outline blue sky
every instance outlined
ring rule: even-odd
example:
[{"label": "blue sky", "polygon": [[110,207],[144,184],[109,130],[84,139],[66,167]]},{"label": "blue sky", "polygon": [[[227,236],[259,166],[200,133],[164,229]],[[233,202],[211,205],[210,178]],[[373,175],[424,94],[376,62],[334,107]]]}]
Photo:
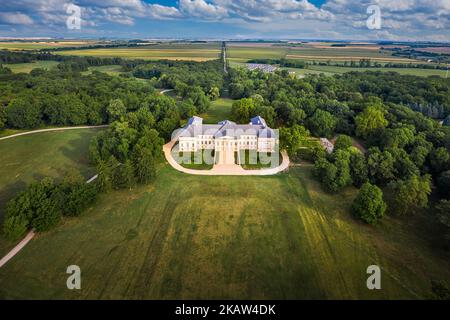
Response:
[{"label": "blue sky", "polygon": [[[407,40],[450,41],[450,0],[249,0],[16,0],[3,3],[0,7],[0,37],[36,37],[43,36],[96,38],[100,37],[119,38],[186,38],[197,39],[201,38],[254,39],[268,38],[273,39],[302,39],[306,38],[323,39],[384,40]],[[67,9],[70,4],[79,5],[81,12],[81,30],[71,30],[66,27]],[[381,29],[369,29],[366,22],[371,15],[367,10],[372,5],[376,5],[380,13]]]}]

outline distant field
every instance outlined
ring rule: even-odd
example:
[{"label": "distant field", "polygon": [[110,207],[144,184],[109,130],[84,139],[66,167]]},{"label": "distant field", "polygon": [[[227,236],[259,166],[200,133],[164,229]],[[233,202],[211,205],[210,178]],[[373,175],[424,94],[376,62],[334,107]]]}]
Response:
[{"label": "distant field", "polygon": [[19,50],[34,50],[54,48],[61,47],[72,47],[85,46],[92,45],[96,43],[95,41],[57,41],[59,42],[51,41],[30,41],[28,42],[0,42],[0,49]]},{"label": "distant field", "polygon": [[228,60],[231,62],[246,62],[252,59],[279,59],[284,58],[289,51],[287,48],[273,47],[260,46],[252,47],[248,47],[241,45],[243,46],[228,46],[227,48]]},{"label": "distant field", "polygon": [[[323,74],[329,76],[336,74],[342,74],[348,72],[363,72],[367,71],[396,72],[400,74],[407,75],[413,75],[426,77],[431,76],[436,76],[447,77],[447,70],[422,69],[414,68],[357,68],[347,67],[325,66],[320,66],[308,65],[306,69],[292,68],[280,68],[295,72],[299,76],[304,76],[310,74]],[[245,63],[233,62],[229,64],[233,67],[246,67]],[[448,75],[450,78],[450,73]]]},{"label": "distant field", "polygon": [[15,73],[28,73],[32,70],[38,68],[46,69],[49,70],[54,68],[61,62],[53,61],[36,61],[38,62],[29,63],[9,64],[7,64],[3,65],[9,68]]},{"label": "distant field", "polygon": [[444,70],[425,69],[409,68],[356,68],[346,67],[324,66],[308,66],[309,70],[322,72],[329,73],[342,73],[354,71],[358,72],[371,71],[394,72],[405,75],[412,75],[428,77],[429,76],[437,76],[446,77],[448,71]]},{"label": "distant field", "polygon": [[332,47],[330,43],[314,43],[298,45],[293,45],[267,44],[231,43],[228,47],[229,60],[233,62],[245,62],[251,59],[263,58],[278,59],[282,58],[293,59],[298,59],[308,61],[358,61],[362,59],[370,59],[379,62],[395,62],[404,63],[415,62],[415,60],[392,56],[389,51],[382,50],[376,46],[364,46],[364,45],[344,47]]},{"label": "distant field", "polygon": [[[0,141],[0,191],[0,224],[3,219],[4,212],[7,201],[27,186],[30,182],[38,180],[46,176],[58,178],[63,174],[66,169],[73,168],[79,171],[83,176],[88,177],[92,176],[96,170],[90,166],[88,155],[88,148],[91,138],[97,133],[99,129],[83,129],[79,130],[74,130],[33,134],[33,135],[22,136]],[[13,245],[3,240],[0,236],[0,256],[5,252],[6,248]]]},{"label": "distant field", "polygon": [[177,44],[171,45],[169,44],[148,46],[136,48],[119,48],[97,49],[75,50],[61,51],[57,54],[66,55],[92,56],[105,57],[119,57],[131,59],[158,60],[166,59],[173,60],[204,61],[218,59],[220,55],[221,49],[219,44],[209,44]]}]

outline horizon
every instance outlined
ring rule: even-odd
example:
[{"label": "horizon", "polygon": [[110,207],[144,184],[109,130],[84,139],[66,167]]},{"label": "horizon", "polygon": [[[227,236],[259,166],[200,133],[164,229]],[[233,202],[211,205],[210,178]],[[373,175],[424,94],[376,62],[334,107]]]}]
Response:
[{"label": "horizon", "polygon": [[[13,3],[5,3],[0,10],[0,38],[21,38],[108,39],[187,39],[191,40],[204,39],[237,40],[301,40],[366,41],[425,42],[450,43],[450,2],[443,0],[410,0],[393,3],[386,0],[263,0],[256,1],[236,0],[109,0],[102,1],[94,0],[36,0],[18,0]],[[74,17],[80,21],[71,29],[67,22]]]}]

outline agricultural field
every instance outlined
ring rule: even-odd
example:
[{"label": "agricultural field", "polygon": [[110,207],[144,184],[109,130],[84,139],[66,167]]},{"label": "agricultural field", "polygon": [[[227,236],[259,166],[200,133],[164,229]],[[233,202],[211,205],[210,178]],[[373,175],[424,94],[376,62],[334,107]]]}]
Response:
[{"label": "agricultural field", "polygon": [[357,68],[347,67],[325,66],[308,66],[307,70],[314,71],[324,72],[326,74],[339,74],[353,71],[360,72],[371,71],[392,72],[396,72],[403,75],[412,75],[428,77],[429,76],[440,76],[445,78],[448,75],[446,70],[425,69],[411,68]]},{"label": "agricultural field", "polygon": [[218,59],[221,52],[221,45],[218,43],[190,44],[161,44],[145,46],[141,46],[137,48],[112,48],[90,49],[77,50],[59,51],[58,54],[65,55],[91,56],[104,57],[118,57],[130,59],[159,60],[165,59],[172,60],[204,61]]},{"label": "agricultural field", "polygon": [[12,72],[17,73],[28,73],[32,71],[33,69],[40,68],[48,70],[55,68],[60,62],[54,61],[35,61],[37,62],[27,63],[10,64],[6,64],[3,66],[10,68]]},{"label": "agricultural field", "polygon": [[[295,68],[282,68],[296,73],[296,75],[301,77],[306,75],[313,74],[323,74],[327,76],[331,76],[337,74],[342,74],[348,72],[360,72],[371,71],[392,72],[396,72],[403,75],[413,75],[426,77],[431,76],[437,76],[446,77],[450,76],[450,72],[448,75],[446,70],[430,69],[406,68],[368,68],[350,67],[328,66],[312,65],[308,65],[305,69]],[[241,62],[231,61],[230,64],[231,67],[246,67],[246,62]]]},{"label": "agricultural field", "polygon": [[49,49],[63,47],[78,47],[94,45],[98,42],[94,41],[85,41],[79,40],[81,41],[10,41],[6,42],[0,41],[0,49],[17,50],[32,50]]},{"label": "agricultural field", "polygon": [[[180,173],[165,165],[159,171],[157,179],[152,185],[102,195],[96,204],[78,218],[66,219],[61,226],[34,239],[19,255],[0,270],[0,298],[102,299],[215,299],[246,299],[347,298],[351,299],[426,298],[430,291],[430,279],[448,279],[450,272],[444,259],[430,248],[429,239],[433,235],[416,232],[416,227],[430,221],[421,215],[401,221],[388,217],[376,229],[355,221],[349,214],[349,208],[356,191],[350,188],[340,195],[325,194],[312,177],[310,165],[292,168],[289,173],[270,177],[211,177],[191,176]],[[368,291],[366,287],[366,267],[377,263],[383,267],[383,290]],[[66,269],[69,264],[80,265],[83,276],[82,290],[71,291],[66,289]]]},{"label": "agricultural field", "polygon": [[[16,137],[0,141],[0,161],[2,165],[0,168],[0,221],[4,220],[3,219],[6,203],[15,195],[22,190],[31,182],[39,180],[44,177],[48,176],[56,178],[60,178],[69,167],[78,170],[84,177],[88,178],[95,173],[95,168],[91,167],[88,157],[88,148],[90,140],[100,129],[81,129],[79,130],[73,130],[54,132],[48,132]],[[6,252],[7,248],[11,247],[14,244],[4,241],[0,235],[0,255]]]},{"label": "agricultural field", "polygon": [[354,61],[358,61],[362,59],[370,59],[377,62],[396,62],[401,63],[418,62],[414,60],[397,57],[392,56],[389,51],[383,50],[379,47],[367,46],[332,47],[330,43],[311,43],[298,45],[278,44],[265,43],[264,45],[260,44],[244,43],[232,43],[228,45],[228,51],[229,60],[233,62],[245,62],[252,59],[264,58],[271,59],[278,59],[283,58],[322,62],[329,60],[333,62]]}]

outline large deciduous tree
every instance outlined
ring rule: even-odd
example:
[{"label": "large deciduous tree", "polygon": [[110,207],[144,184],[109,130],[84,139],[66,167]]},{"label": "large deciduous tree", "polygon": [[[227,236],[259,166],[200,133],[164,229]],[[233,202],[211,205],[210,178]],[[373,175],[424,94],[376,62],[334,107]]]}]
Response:
[{"label": "large deciduous tree", "polygon": [[386,210],[386,204],[383,199],[383,194],[380,188],[367,182],[363,184],[356,198],[353,203],[352,208],[354,215],[360,218],[367,223],[373,225],[377,223],[384,215]]},{"label": "large deciduous tree", "polygon": [[388,121],[385,118],[383,109],[377,106],[369,106],[361,113],[355,118],[356,126],[356,134],[363,138],[367,138],[374,130],[384,128],[388,125]]}]

